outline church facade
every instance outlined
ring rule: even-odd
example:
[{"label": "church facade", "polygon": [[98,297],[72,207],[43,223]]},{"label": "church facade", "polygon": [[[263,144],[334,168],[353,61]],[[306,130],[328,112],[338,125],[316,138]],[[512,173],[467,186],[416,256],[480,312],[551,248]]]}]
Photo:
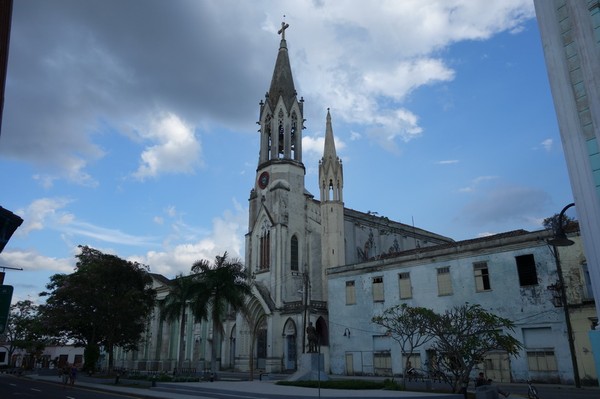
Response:
[{"label": "church facade", "polygon": [[257,368],[268,371],[284,372],[297,369],[299,354],[306,351],[306,328],[312,323],[316,330],[321,350],[328,360],[329,334],[328,298],[336,293],[328,293],[326,272],[330,268],[408,250],[416,247],[452,242],[449,238],[373,215],[345,208],[343,198],[344,179],[342,162],[336,152],[331,113],[327,111],[325,123],[325,141],[323,155],[319,163],[319,200],[305,188],[306,169],[302,160],[302,136],[304,128],[304,99],[297,97],[285,37],[286,24],[281,26],[281,39],[270,86],[259,108],[260,141],[259,156],[254,185],[250,192],[248,230],[246,237],[245,265],[252,277],[254,294],[251,303],[252,312],[249,318],[240,316],[228,324],[228,339],[224,341],[236,344],[228,350],[235,354],[235,369],[246,370],[252,360]]}]

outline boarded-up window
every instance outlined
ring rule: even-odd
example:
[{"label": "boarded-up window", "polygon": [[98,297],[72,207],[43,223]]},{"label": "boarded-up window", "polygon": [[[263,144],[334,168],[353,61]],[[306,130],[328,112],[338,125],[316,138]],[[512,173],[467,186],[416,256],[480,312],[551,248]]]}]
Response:
[{"label": "boarded-up window", "polygon": [[491,286],[490,282],[489,271],[487,264],[487,262],[477,262],[473,264],[475,283],[475,287],[477,292],[486,291],[491,290]]},{"label": "boarded-up window", "polygon": [[536,268],[535,261],[533,254],[528,254],[515,257],[516,261],[519,280],[520,286],[524,286],[537,285],[538,281]]},{"label": "boarded-up window", "polygon": [[346,281],[346,305],[351,305],[356,303],[355,282],[353,281]]},{"label": "boarded-up window", "polygon": [[391,354],[388,350],[383,352],[373,352],[373,360],[374,374],[380,376],[388,376],[392,375],[392,361]]},{"label": "boarded-up window", "polygon": [[78,367],[81,367],[83,364],[83,355],[75,355],[74,358],[74,365]]},{"label": "boarded-up window", "polygon": [[420,353],[410,353],[412,354],[403,353],[402,358],[402,364],[403,370],[406,366],[411,367],[418,370],[422,369],[422,364],[421,360]]},{"label": "boarded-up window", "polygon": [[384,300],[384,294],[383,277],[374,277],[372,281],[373,301],[376,302],[383,302]]},{"label": "boarded-up window", "polygon": [[529,371],[558,371],[557,365],[556,358],[553,350],[539,350],[531,351],[527,350],[527,358]]},{"label": "boarded-up window", "polygon": [[399,274],[399,293],[400,299],[405,299],[412,298],[412,291],[410,277],[410,273],[408,272],[404,272]]},{"label": "boarded-up window", "polygon": [[442,296],[443,295],[452,295],[453,292],[450,271],[450,267],[448,266],[446,267],[438,268],[437,271],[438,295]]}]

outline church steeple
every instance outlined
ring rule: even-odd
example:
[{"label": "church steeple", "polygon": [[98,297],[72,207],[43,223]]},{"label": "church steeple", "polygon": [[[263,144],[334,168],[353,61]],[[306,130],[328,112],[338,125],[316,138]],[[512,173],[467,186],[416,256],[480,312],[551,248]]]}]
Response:
[{"label": "church steeple", "polygon": [[288,110],[295,99],[296,101],[296,91],[294,85],[290,63],[288,53],[287,44],[285,38],[285,30],[290,26],[282,21],[282,27],[279,31],[282,37],[278,54],[268,94],[268,99],[274,109],[280,97],[282,98]]},{"label": "church steeple", "polygon": [[319,176],[322,202],[333,201],[343,202],[343,169],[341,159],[337,156],[333,134],[330,111],[329,108],[327,112],[324,150],[323,157],[320,162],[319,169]]},{"label": "church steeple", "polygon": [[[319,163],[319,178],[321,206],[321,255],[322,277],[326,282],[326,272],[328,268],[345,265],[345,241],[344,218],[343,187],[343,171],[341,159],[337,156],[336,151],[330,113],[328,108],[327,114],[325,139],[323,156]],[[327,299],[327,286],[323,285],[323,297]]]},{"label": "church steeple", "polygon": [[302,153],[301,149],[303,122],[303,98],[298,101],[293,79],[285,36],[285,30],[290,26],[282,21],[282,26],[278,33],[282,36],[269,90],[265,96],[265,101],[260,103],[261,146],[259,160],[259,168],[267,162],[276,159],[296,161],[302,163]]},{"label": "church steeple", "polygon": [[326,119],[326,130],[324,148],[324,152],[323,159],[337,159],[337,157],[333,135],[333,132],[331,120],[330,110],[328,108]]}]

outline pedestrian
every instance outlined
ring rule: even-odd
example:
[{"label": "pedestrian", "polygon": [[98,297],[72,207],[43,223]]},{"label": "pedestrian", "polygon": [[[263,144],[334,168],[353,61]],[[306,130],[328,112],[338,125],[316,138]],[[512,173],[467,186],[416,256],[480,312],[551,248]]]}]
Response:
[{"label": "pedestrian", "polygon": [[77,370],[76,366],[73,364],[69,372],[69,377],[70,385],[73,386],[74,386],[75,380],[76,380]]},{"label": "pedestrian", "polygon": [[485,385],[487,385],[487,381],[485,377],[483,372],[479,372],[478,376],[475,381],[475,386],[477,387]]},{"label": "pedestrian", "polygon": [[69,376],[70,372],[69,365],[67,362],[61,369],[61,377],[63,385],[63,389],[65,388],[69,380]]}]

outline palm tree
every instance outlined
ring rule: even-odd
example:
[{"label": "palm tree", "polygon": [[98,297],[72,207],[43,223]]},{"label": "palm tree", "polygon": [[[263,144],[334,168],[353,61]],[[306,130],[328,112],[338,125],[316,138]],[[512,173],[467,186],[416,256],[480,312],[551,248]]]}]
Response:
[{"label": "palm tree", "polygon": [[160,314],[161,320],[166,320],[170,322],[179,321],[180,325],[178,366],[178,370],[181,370],[185,354],[185,344],[184,346],[185,336],[186,312],[188,308],[192,308],[192,313],[196,316],[203,316],[203,311],[201,307],[198,312],[198,306],[201,287],[197,275],[193,275],[185,276],[179,273],[173,281],[170,289],[170,293],[163,299],[159,303]]},{"label": "palm tree", "polygon": [[217,333],[221,333],[223,329],[223,323],[228,307],[235,311],[244,311],[247,297],[251,294],[251,289],[241,261],[236,258],[228,259],[226,251],[222,256],[217,255],[214,264],[210,265],[207,260],[196,261],[192,267],[192,273],[198,273],[199,280],[203,288],[198,299],[198,307],[204,304],[204,314],[198,309],[198,315],[212,323],[213,335],[213,341],[211,347],[211,373],[216,375],[217,343]]}]

